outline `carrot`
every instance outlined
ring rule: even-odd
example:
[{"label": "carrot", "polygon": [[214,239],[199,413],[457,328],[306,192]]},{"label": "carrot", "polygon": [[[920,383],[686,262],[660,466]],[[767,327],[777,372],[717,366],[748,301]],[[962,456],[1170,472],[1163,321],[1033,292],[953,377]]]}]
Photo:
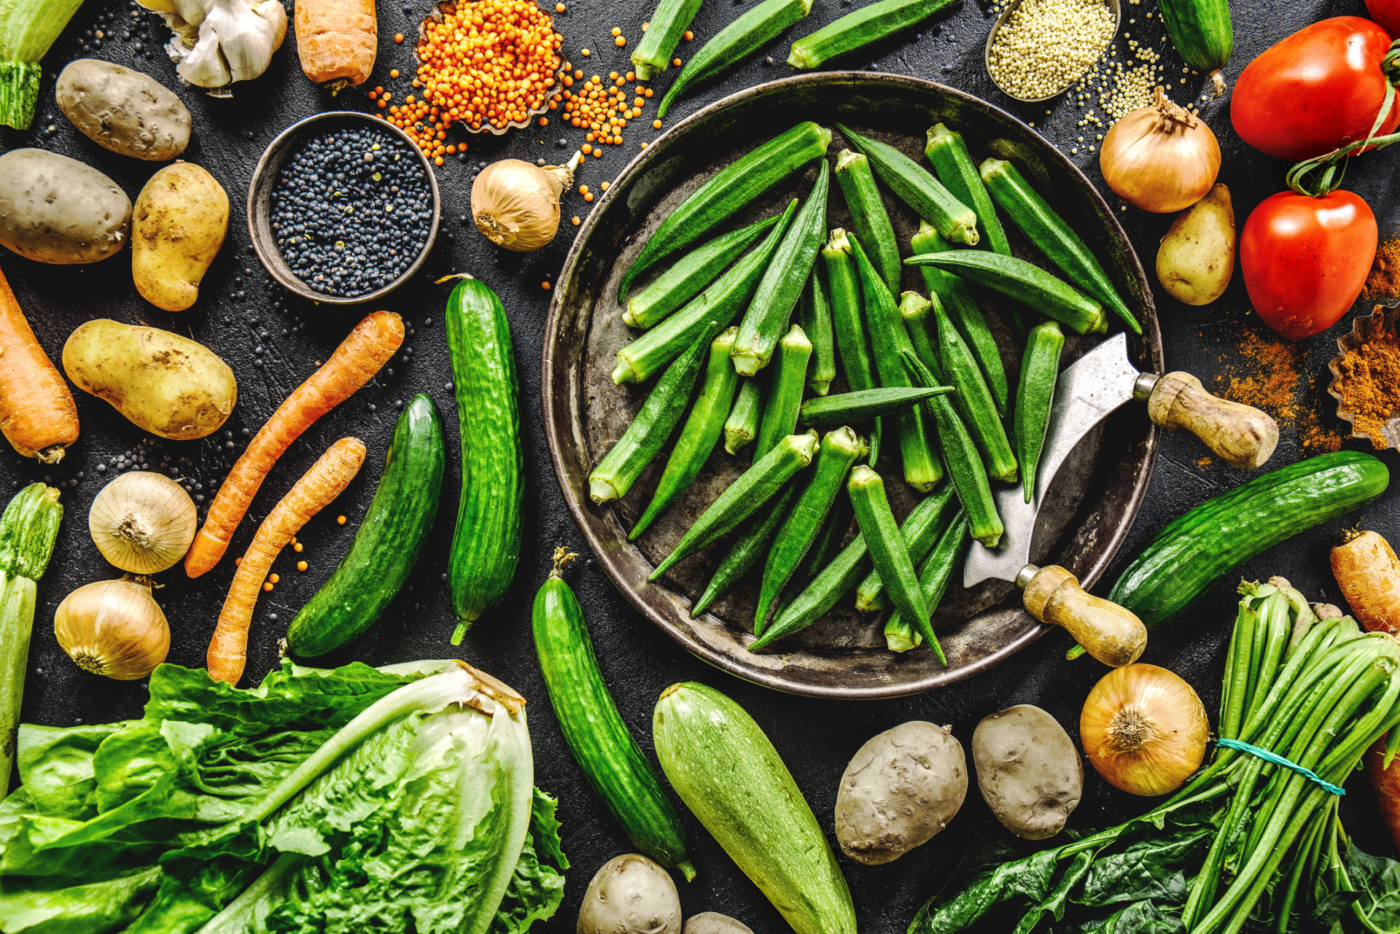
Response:
[{"label": "carrot", "polygon": [[1391,633],[1400,632],[1400,561],[1387,541],[1375,531],[1360,532],[1354,529],[1343,532],[1343,542],[1331,550],[1331,563],[1335,578],[1356,620],[1367,630]]},{"label": "carrot", "polygon": [[398,314],[378,310],[361,321],[333,353],[330,359],[285,400],[262,427],[224,480],[183,563],[189,578],[198,577],[213,568],[222,557],[241,520],[270,470],[291,444],[317,420],[368,382],[390,360],[402,343],[405,329]]},{"label": "carrot", "polygon": [[294,22],[299,59],[307,77],[315,83],[329,86],[333,94],[345,87],[359,85],[367,79],[375,63],[378,32],[374,0],[295,0]]},{"label": "carrot", "polygon": [[0,271],[0,430],[18,453],[53,465],[62,460],[67,446],[76,442],[79,432],[76,405],[65,381],[38,342],[8,282]]},{"label": "carrot", "polygon": [[236,685],[245,667],[248,636],[256,601],[271,568],[281,551],[312,517],[336,498],[356,476],[366,456],[366,447],[359,439],[348,437],[335,442],[298,481],[278,503],[262,523],[236,571],[207,652],[207,669],[213,679]]},{"label": "carrot", "polygon": [[1365,759],[1367,771],[1377,794],[1379,809],[1383,820],[1398,850],[1400,848],[1400,757],[1393,761],[1388,769],[1384,767],[1384,755],[1385,739],[1384,737],[1367,752]]}]

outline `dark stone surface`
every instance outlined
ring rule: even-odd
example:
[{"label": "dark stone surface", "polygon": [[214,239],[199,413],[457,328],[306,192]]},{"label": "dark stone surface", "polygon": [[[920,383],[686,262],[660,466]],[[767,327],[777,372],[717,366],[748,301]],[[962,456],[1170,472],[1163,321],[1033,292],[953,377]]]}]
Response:
[{"label": "dark stone surface", "polygon": [[[86,54],[140,68],[180,94],[194,116],[193,140],[184,157],[209,169],[231,195],[230,235],[192,311],[171,315],[150,307],[134,292],[126,254],[85,267],[43,266],[6,254],[0,262],[47,351],[56,359],[70,330],[94,316],[141,322],[191,335],[227,358],[240,378],[241,400],[224,433],[199,442],[148,444],[148,463],[194,478],[207,500],[243,446],[242,429],[256,430],[284,396],[322,361],[359,316],[282,297],[249,250],[242,208],[251,169],[279,130],[318,109],[368,106],[360,88],[334,99],[304,81],[290,36],[267,75],[220,101],[180,86],[160,49],[169,35],[155,17],[126,3],[89,0],[48,57],[37,122],[29,132],[3,131],[3,148],[35,145],[82,159],[110,174],[133,198],[158,166],[116,156],[79,135],[53,106],[53,82],[63,62]],[[538,362],[548,295],[539,285],[557,273],[574,229],[566,223],[554,245],[531,255],[500,254],[458,217],[467,214],[471,179],[479,163],[506,156],[559,161],[582,142],[581,131],[552,125],[471,141],[466,163],[452,159],[440,171],[445,222],[434,251],[418,278],[384,302],[414,326],[402,356],[372,384],[312,428],[271,475],[229,552],[242,553],[262,516],[330,442],[352,433],[368,442],[372,466],[383,459],[398,400],[429,391],[447,416],[454,474],[456,437],[441,320],[446,288],[431,283],[449,272],[470,271],[498,290],[511,316],[520,371],[528,478],[524,558],[511,596],[468,635],[459,655],[505,680],[530,698],[538,784],[560,797],[566,847],[574,863],[564,906],[546,931],[572,931],[582,890],[599,864],[631,847],[586,788],[553,721],[539,677],[529,630],[530,598],[547,573],[552,546],[579,541],[549,466],[541,430]],[[711,682],[743,703],[773,740],[828,833],[839,775],[867,738],[910,718],[949,724],[965,744],[981,716],[1014,703],[1035,703],[1052,712],[1074,737],[1081,700],[1104,670],[1090,661],[1063,662],[1068,637],[1054,633],[1008,663],[968,683],[919,697],[879,703],[842,703],[789,697],[739,682],[689,658],[624,602],[586,556],[570,578],[589,617],[602,667],[627,721],[649,753],[649,713],[663,687],[683,678]],[[141,684],[103,681],[76,670],[53,641],[50,619],[61,597],[81,584],[115,575],[87,539],[85,513],[104,480],[97,467],[146,439],[104,402],[79,394],[82,437],[58,470],[10,455],[0,457],[0,489],[47,477],[63,485],[68,516],[51,570],[43,582],[23,712],[29,721],[58,725],[136,716],[144,698]],[[1096,158],[1075,141],[1079,111],[1071,96],[1042,105],[1015,105],[993,89],[981,66],[989,12],[971,2],[938,24],[836,65],[902,72],[948,82],[1032,122],[1099,181]],[[448,479],[440,521],[414,581],[378,626],[329,661],[390,662],[458,654],[446,641],[452,627],[442,580],[458,484]],[[988,813],[975,792],[945,834],[890,866],[862,867],[842,858],[864,932],[903,932],[917,908],[942,882]],[[311,570],[298,575],[288,554],[278,564],[283,583],[259,602],[248,674],[256,680],[275,663],[277,635],[335,566],[367,504],[379,471],[367,468],[340,501],[301,533]],[[1238,276],[1219,303],[1191,309],[1157,295],[1169,366],[1195,372],[1210,386],[1235,363],[1242,334],[1259,329]],[[1218,583],[1182,618],[1155,633],[1143,660],[1170,667],[1191,681],[1212,713],[1218,707],[1221,664],[1235,600],[1232,577]],[[1149,495],[1118,566],[1170,520],[1246,478],[1242,472],[1200,462],[1203,452],[1193,439],[1167,436]],[[1242,578],[1284,574],[1312,598],[1338,600],[1326,556],[1339,528],[1358,522],[1394,537],[1400,496],[1390,493],[1361,514],[1305,533],[1240,568]],[[687,814],[699,877],[680,892],[687,913],[722,910],[764,934],[785,930],[781,917]],[[625,50],[614,48],[607,31],[617,25],[635,46],[652,5],[573,0],[558,22],[572,60],[589,74],[625,69]],[[174,630],[170,661],[199,666],[234,565],[229,560],[195,583],[177,571],[164,574],[159,597]],[[1268,44],[1323,16],[1365,13],[1360,0],[1237,0],[1231,79]],[[1284,164],[1250,151],[1229,129],[1228,99],[1201,105],[1226,154],[1220,179],[1231,186],[1240,225],[1257,202],[1283,187]],[[679,103],[675,118],[733,91],[786,73],[787,43],[850,9],[839,0],[819,0],[810,18],[742,68]],[[1301,345],[1304,379],[1295,407],[1340,433],[1324,369],[1350,319]],[[1367,154],[1346,180],[1376,210],[1383,238],[1400,227],[1400,202],[1391,179],[1400,153]],[[410,50],[391,41],[427,4],[380,3],[381,47],[374,79],[403,99],[408,82],[387,80],[388,68],[411,69]],[[1148,804],[1113,790],[1090,771],[1072,827],[1094,827],[1142,811]],[[657,97],[602,160],[591,160],[578,179],[597,191],[648,138]],[[1350,783],[1343,819],[1365,849],[1386,852],[1363,778]],[[1205,78],[1183,75],[1155,20],[1123,27],[1161,53],[1179,99],[1200,98]],[[1169,218],[1126,212],[1123,220],[1148,268]],[[701,42],[749,4],[710,0],[693,26]],[[1273,467],[1305,455],[1292,428],[1286,424]],[[565,218],[590,207],[574,193],[565,201]],[[1127,5],[1130,20],[1156,8]]]}]

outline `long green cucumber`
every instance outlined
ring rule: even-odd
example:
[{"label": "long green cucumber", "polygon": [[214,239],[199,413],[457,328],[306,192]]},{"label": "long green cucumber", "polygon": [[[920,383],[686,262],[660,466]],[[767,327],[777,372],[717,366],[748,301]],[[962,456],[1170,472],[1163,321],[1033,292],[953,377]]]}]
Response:
[{"label": "long green cucumber", "polygon": [[677,206],[655,230],[623,276],[619,288],[618,301],[624,300],[632,280],[668,256],[689,246],[807,164],[824,156],[831,139],[831,131],[807,120],[761,145],[721,170]]},{"label": "long green cucumber", "polygon": [[[938,541],[930,551],[919,570],[919,582],[931,614],[935,612],[945,593],[953,571],[962,565],[962,558],[970,541],[967,520],[960,509],[938,537]],[[905,616],[896,610],[887,621],[884,630],[887,648],[896,652],[910,651],[922,642],[922,636],[911,628]]]},{"label": "long green cucumber", "polygon": [[838,123],[837,128],[852,146],[867,157],[878,176],[894,194],[908,205],[922,218],[933,224],[944,237],[952,242],[972,246],[978,245],[977,216],[973,209],[959,200],[939,181],[910,157],[894,147],[857,133]]},{"label": "long green cucumber", "polygon": [[978,219],[979,246],[1004,255],[1011,255],[1010,245],[992,201],[980,177],[962,136],[942,123],[937,123],[927,131],[924,153],[938,177],[952,194],[975,211]]},{"label": "long green cucumber", "polygon": [[981,164],[979,174],[993,198],[1042,253],[1074,282],[1111,309],[1137,334],[1141,334],[1141,326],[1114,287],[1106,272],[1090,248],[1030,185],[1012,163],[990,157]]},{"label": "long green cucumber", "polygon": [[813,348],[800,326],[793,325],[779,343],[779,361],[771,374],[754,452],[754,459],[762,458],[783,438],[796,430],[808,366]]},{"label": "long green cucumber", "polygon": [[701,0],[660,0],[639,43],[631,57],[637,81],[651,81],[657,74],[666,71],[672,60],[674,50],[693,20],[701,5]]},{"label": "long green cucumber", "polygon": [[[921,265],[920,269],[931,298],[936,298],[954,322],[975,356],[992,391],[1000,413],[1005,414],[1009,409],[1009,386],[996,340],[966,281],[958,276],[930,265]],[[911,239],[910,245],[914,254],[939,253],[953,249],[930,224],[922,221],[919,229]],[[1019,306],[1012,302],[1012,313],[1019,323]]]},{"label": "long green cucumber", "polygon": [[1226,88],[1221,71],[1230,58],[1233,42],[1233,33],[1228,0],[1161,0],[1160,14],[1174,45],[1185,63],[1197,71],[1206,73],[1213,79],[1213,97],[1219,98]]},{"label": "long green cucumber", "polygon": [[[927,498],[933,502],[933,506],[912,513],[900,528],[901,535],[912,560],[916,565],[924,559],[933,548],[953,512],[961,508],[953,489],[951,485],[942,487]],[[877,572],[871,571],[857,588],[855,606],[861,613],[877,612],[888,608],[884,585]]]},{"label": "long green cucumber", "polygon": [[803,37],[793,43],[786,63],[797,69],[806,70],[819,68],[827,62],[851,53],[913,27],[953,6],[956,0],[876,0],[841,17],[816,32]]},{"label": "long green cucumber", "polygon": [[706,344],[697,343],[673,362],[656,384],[624,433],[609,449],[590,474],[590,495],[595,503],[605,503],[625,496],[642,472],[657,456],[684,413],[705,357]]},{"label": "long green cucumber", "polygon": [[745,379],[741,378],[733,405],[723,428],[726,452],[734,456],[744,447],[756,440],[760,425],[760,419],[763,405],[760,381],[756,379]]},{"label": "long green cucumber", "polygon": [[940,368],[946,379],[955,386],[954,405],[986,458],[988,472],[993,478],[1013,484],[1019,477],[1018,465],[993,397],[972,354],[941,305],[933,305],[931,309],[937,323]]},{"label": "long green cucumber", "polygon": [[950,252],[916,255],[906,259],[904,263],[914,265],[931,265],[950,271],[971,281],[1021,302],[1083,334],[1107,332],[1107,318],[1104,307],[1097,301],[1040,268],[1019,258],[980,251],[955,250]]},{"label": "long green cucumber", "polygon": [[304,657],[318,657],[352,641],[374,623],[396,596],[414,568],[424,542],[436,518],[445,465],[445,446],[441,418],[430,396],[422,393],[411,399],[397,420],[381,478],[371,503],[349,549],[329,580],[296,615],[287,629],[287,646],[293,654]]},{"label": "long green cucumber", "polygon": [[734,861],[776,907],[797,934],[856,934],[856,923],[849,888],[825,836],[802,793],[766,735],[737,703],[711,687],[686,681],[667,688],[657,702],[653,718],[653,739],[662,768],[679,797]]},{"label": "long green cucumber", "polygon": [[43,576],[50,559],[63,513],[59,500],[60,490],[41,483],[31,483],[19,491],[9,503],[0,518],[0,802],[8,793],[17,741],[17,731],[21,716],[22,700],[37,599],[37,581]]},{"label": "long green cucumber", "polygon": [[778,533],[767,558],[755,618],[755,635],[761,635],[772,609],[817,538],[855,460],[864,453],[864,445],[854,431],[845,426],[828,433],[823,437],[812,475]]},{"label": "long green cucumber", "polygon": [[678,562],[702,549],[730,532],[778,493],[791,478],[811,463],[816,454],[818,438],[816,431],[802,435],[789,435],[725,489],[681,538],[671,552],[651,574],[649,580],[656,580]]},{"label": "long green cucumber", "polygon": [[765,238],[707,288],[678,311],[622,348],[617,354],[617,363],[611,376],[616,384],[644,382],[687,349],[698,343],[706,343],[730,324],[753,295],[797,205],[795,198]]},{"label": "long green cucumber", "polygon": [[1341,451],[1313,457],[1270,471],[1200,505],[1163,528],[1119,576],[1108,598],[1138,616],[1150,630],[1176,616],[1221,576],[1285,539],[1359,509],[1379,497],[1388,486],[1389,472],[1384,463],[1367,453]]},{"label": "long green cucumber", "polygon": [[853,219],[854,231],[869,251],[882,279],[892,293],[898,293],[902,274],[898,247],[892,225],[870,167],[868,157],[848,149],[838,152],[835,164],[835,175]]},{"label": "long green cucumber", "polygon": [[836,375],[836,350],[829,298],[822,281],[824,274],[822,265],[814,265],[802,294],[798,321],[813,346],[813,356],[812,369],[808,379],[808,386],[816,396],[826,396]]},{"label": "long green cucumber", "polygon": [[927,398],[952,392],[952,387],[939,386],[931,388],[913,387],[881,388],[811,399],[803,403],[799,412],[799,424],[815,427],[859,421],[887,414],[898,414],[908,410]]},{"label": "long green cucumber", "polygon": [[692,251],[670,267],[628,300],[623,315],[624,324],[641,329],[653,327],[692,299],[711,283],[745,250],[779,220],[774,216],[719,236]]},{"label": "long green cucumber", "polygon": [[[839,359],[850,390],[859,392],[878,388],[875,366],[865,325],[859,279],[849,238],[843,228],[833,228],[821,252],[822,260],[827,273],[830,292],[833,327]],[[868,440],[869,462],[873,465],[878,459],[881,440],[881,420],[877,416]]]},{"label": "long green cucumber", "polygon": [[453,289],[446,306],[447,336],[459,421],[462,467],[461,495],[448,566],[448,585],[457,625],[451,642],[458,645],[472,623],[503,598],[513,579],[519,558],[524,485],[523,450],[519,415],[518,388],[509,324],[500,300],[483,282],[463,277]]},{"label": "long green cucumber", "polygon": [[560,731],[591,788],[639,851],[662,864],[678,868],[689,882],[696,873],[688,858],[686,833],[674,806],[662,788],[660,780],[624,723],[600,670],[582,608],[562,576],[564,567],[576,556],[559,547],[554,552],[554,569],[535,596],[532,612],[533,636],[543,679]]},{"label": "long green cucumber", "polygon": [[691,486],[718,443],[736,391],[738,378],[728,360],[736,329],[731,327],[719,335],[711,343],[702,387],[673,448],[650,502],[629,533],[628,540],[633,541],[638,537]]},{"label": "long green cucumber", "polygon": [[827,163],[823,158],[811,194],[796,216],[771,258],[745,313],[731,354],[735,369],[742,375],[751,377],[769,364],[778,342],[786,330],[817,256],[825,224],[830,171]]},{"label": "long green cucumber", "polygon": [[1018,457],[1023,473],[1024,499],[1029,504],[1034,497],[1037,470],[1052,409],[1064,337],[1057,322],[1046,321],[1032,329],[1029,334],[1023,358],[1014,419],[1014,431]]},{"label": "long green cucumber", "polygon": [[691,616],[697,616],[735,585],[766,553],[773,539],[786,516],[788,508],[797,492],[796,486],[789,485],[742,524],[702,595],[691,610]]}]

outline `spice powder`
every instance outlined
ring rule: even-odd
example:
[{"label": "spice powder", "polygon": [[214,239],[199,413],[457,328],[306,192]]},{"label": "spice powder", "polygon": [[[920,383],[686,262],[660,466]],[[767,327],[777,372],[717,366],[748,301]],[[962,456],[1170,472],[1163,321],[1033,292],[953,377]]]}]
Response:
[{"label": "spice powder", "polygon": [[1391,446],[1385,435],[1385,423],[1400,413],[1400,336],[1396,332],[1393,316],[1386,318],[1384,309],[1377,306],[1375,313],[1380,320],[1368,339],[1343,355],[1338,365],[1339,375],[1332,388],[1339,395],[1340,408],[1353,415],[1354,433],[1368,435],[1375,449],[1382,450]]}]

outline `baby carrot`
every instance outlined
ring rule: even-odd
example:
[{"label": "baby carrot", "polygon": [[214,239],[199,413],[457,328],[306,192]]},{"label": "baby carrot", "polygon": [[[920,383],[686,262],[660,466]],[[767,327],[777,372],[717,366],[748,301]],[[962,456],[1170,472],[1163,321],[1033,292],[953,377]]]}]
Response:
[{"label": "baby carrot", "polygon": [[75,403],[66,383],[38,342],[4,275],[0,271],[0,429],[18,453],[46,464],[56,464],[63,458],[66,448],[77,440],[79,427]]},{"label": "baby carrot", "polygon": [[207,652],[206,662],[210,678],[236,685],[245,667],[248,635],[257,598],[272,566],[280,552],[312,517],[336,498],[356,476],[366,456],[366,448],[359,439],[348,437],[335,442],[281,499],[261,525],[238,566]]},{"label": "baby carrot", "polygon": [[392,312],[376,311],[361,321],[322,367],[286,398],[255,436],[221,486],[183,563],[189,578],[198,577],[213,568],[221,558],[241,520],[270,470],[291,444],[317,420],[372,379],[401,346],[405,332],[401,318]]}]

